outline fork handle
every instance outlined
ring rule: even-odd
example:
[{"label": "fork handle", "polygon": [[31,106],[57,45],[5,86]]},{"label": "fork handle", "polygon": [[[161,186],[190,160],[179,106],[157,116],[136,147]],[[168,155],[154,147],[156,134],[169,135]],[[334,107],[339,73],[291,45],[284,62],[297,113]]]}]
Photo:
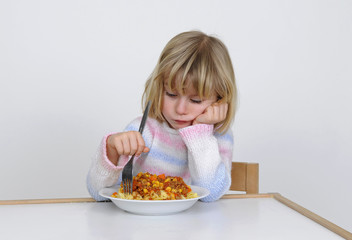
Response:
[{"label": "fork handle", "polygon": [[129,164],[129,165],[133,164],[133,162],[135,155],[131,155],[133,156],[130,158],[126,164],[126,165]]}]

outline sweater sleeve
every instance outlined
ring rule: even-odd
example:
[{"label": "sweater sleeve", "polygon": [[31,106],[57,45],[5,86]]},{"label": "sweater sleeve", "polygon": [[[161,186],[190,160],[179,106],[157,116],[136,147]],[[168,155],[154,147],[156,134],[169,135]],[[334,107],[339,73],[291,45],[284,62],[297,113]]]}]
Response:
[{"label": "sweater sleeve", "polygon": [[231,168],[233,145],[233,139],[231,131],[229,131],[224,135],[215,135],[213,129],[213,125],[201,124],[190,126],[179,130],[180,134],[184,141],[188,149],[189,170],[192,178],[192,184],[203,187],[209,190],[210,194],[201,200],[209,202],[217,200],[228,191],[231,183]]},{"label": "sweater sleeve", "polygon": [[87,187],[88,191],[93,198],[98,201],[103,201],[108,200],[99,195],[99,190],[100,190],[106,187],[110,187],[116,184],[119,176],[123,168],[122,166],[116,166],[110,162],[107,156],[106,149],[106,139],[112,134],[108,134],[102,139],[101,143],[98,148],[95,158],[93,160],[86,179]]}]

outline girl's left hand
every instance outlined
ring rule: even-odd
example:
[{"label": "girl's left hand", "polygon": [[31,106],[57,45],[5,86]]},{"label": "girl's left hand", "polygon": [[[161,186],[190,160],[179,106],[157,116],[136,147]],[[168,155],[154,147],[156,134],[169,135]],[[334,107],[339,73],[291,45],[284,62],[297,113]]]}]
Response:
[{"label": "girl's left hand", "polygon": [[210,125],[218,123],[224,120],[225,120],[227,113],[228,108],[228,104],[226,103],[221,103],[217,102],[215,103],[214,103],[205,109],[205,111],[194,120],[192,125],[199,124],[210,124]]}]

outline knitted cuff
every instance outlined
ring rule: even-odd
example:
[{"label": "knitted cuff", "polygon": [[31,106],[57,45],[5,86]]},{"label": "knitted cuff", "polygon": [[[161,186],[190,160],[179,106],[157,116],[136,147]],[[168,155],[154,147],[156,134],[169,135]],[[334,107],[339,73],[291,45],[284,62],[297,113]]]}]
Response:
[{"label": "knitted cuff", "polygon": [[208,136],[213,135],[214,126],[213,125],[203,124],[197,124],[195,125],[194,125],[180,129],[179,128],[179,132],[184,139],[190,140],[196,138],[200,138],[204,136]]}]

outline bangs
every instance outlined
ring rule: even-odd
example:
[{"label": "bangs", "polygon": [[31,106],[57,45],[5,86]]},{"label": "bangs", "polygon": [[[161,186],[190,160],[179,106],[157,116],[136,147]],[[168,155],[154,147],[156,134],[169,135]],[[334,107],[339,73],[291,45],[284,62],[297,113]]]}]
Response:
[{"label": "bangs", "polygon": [[[210,56],[204,56],[203,52],[196,51],[189,56],[180,59],[175,63],[169,63],[173,67],[168,68],[167,74],[164,75],[164,83],[167,87],[180,93],[184,94],[186,90],[192,87],[196,90],[200,98],[209,98],[215,94],[217,97],[221,98],[221,92],[219,92],[219,86],[215,86],[219,83],[219,76],[216,70],[215,65]],[[179,63],[182,62],[182,65]]]}]

